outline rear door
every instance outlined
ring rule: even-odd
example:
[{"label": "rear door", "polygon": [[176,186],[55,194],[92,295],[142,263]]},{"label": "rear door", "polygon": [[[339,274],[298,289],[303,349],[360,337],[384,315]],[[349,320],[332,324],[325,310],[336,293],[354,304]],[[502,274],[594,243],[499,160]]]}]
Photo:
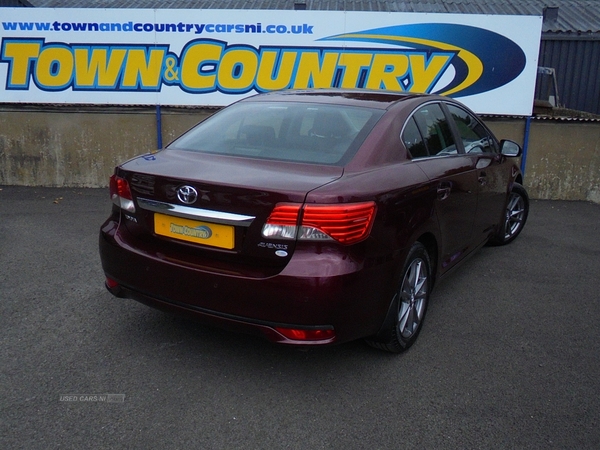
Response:
[{"label": "rear door", "polygon": [[402,138],[414,161],[429,178],[429,187],[436,197],[435,206],[441,235],[442,271],[449,269],[473,249],[473,229],[477,204],[477,179],[474,160],[462,153],[455,143],[451,127],[440,104],[436,102],[424,105],[415,111],[405,127]]}]

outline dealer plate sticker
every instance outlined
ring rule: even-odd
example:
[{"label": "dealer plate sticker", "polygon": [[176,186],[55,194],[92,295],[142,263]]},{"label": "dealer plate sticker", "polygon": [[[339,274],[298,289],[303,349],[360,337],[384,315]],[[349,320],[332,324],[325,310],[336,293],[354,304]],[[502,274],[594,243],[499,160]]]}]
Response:
[{"label": "dealer plate sticker", "polygon": [[180,240],[221,248],[230,249],[234,248],[234,226],[209,223],[156,213],[154,216],[155,232],[156,234]]}]

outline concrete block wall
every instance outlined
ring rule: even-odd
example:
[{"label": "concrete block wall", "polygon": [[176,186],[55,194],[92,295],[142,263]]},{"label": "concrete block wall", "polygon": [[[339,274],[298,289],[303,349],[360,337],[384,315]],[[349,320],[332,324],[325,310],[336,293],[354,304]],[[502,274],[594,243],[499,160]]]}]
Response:
[{"label": "concrete block wall", "polygon": [[[157,148],[157,116],[155,107],[133,107],[0,105],[0,185],[87,187],[106,187],[115,165],[137,155]],[[530,124],[525,171],[525,184],[532,198],[544,199],[585,200],[600,203],[600,121],[571,121],[551,119],[532,119]],[[216,109],[161,108],[162,140],[166,144],[193,125],[214,113]],[[499,138],[511,139],[523,145],[527,120],[520,118],[489,118],[485,121]]]},{"label": "concrete block wall", "polygon": [[[583,200],[600,203],[600,121],[552,119],[532,119],[530,125],[524,179],[526,187],[531,198],[542,199],[573,200]],[[494,119],[488,119],[487,124],[498,137],[511,139],[523,146],[526,126],[526,119]]]},{"label": "concrete block wall", "polygon": [[[134,156],[157,149],[157,124],[155,108],[142,108],[38,107],[0,107],[0,184],[11,185],[60,187],[104,187],[117,164]],[[194,125],[212,114],[215,110],[179,110],[175,108],[161,111],[163,145],[167,143]]]}]

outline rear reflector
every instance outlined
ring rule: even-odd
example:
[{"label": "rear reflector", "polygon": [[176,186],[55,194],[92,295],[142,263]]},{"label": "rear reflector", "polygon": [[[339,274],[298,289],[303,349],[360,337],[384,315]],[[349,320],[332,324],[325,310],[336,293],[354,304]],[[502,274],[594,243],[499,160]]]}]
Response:
[{"label": "rear reflector", "polygon": [[[302,207],[297,204],[277,204],[263,228],[262,233],[264,237],[271,237],[283,239],[316,240],[320,241],[329,240],[335,240],[344,244],[354,244],[368,237],[375,217],[376,207],[374,202],[328,205],[307,204]],[[301,214],[301,223],[297,223]]]},{"label": "rear reflector", "polygon": [[274,328],[280,333],[287,338],[292,340],[303,341],[329,340],[335,338],[335,330],[331,328],[325,329],[295,329],[279,327]]},{"label": "rear reflector", "polygon": [[110,289],[112,289],[118,286],[119,286],[118,282],[108,277],[106,277],[106,286]]}]

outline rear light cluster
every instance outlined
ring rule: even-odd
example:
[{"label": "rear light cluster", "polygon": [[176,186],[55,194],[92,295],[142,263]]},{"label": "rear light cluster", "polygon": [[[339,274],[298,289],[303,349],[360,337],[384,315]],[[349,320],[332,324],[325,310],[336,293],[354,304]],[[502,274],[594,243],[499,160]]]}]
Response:
[{"label": "rear light cluster", "polygon": [[311,240],[321,241],[334,240],[344,244],[354,244],[368,237],[375,217],[376,207],[374,202],[332,205],[296,204],[277,204],[262,229],[263,236],[269,238]]},{"label": "rear light cluster", "polygon": [[113,203],[121,208],[126,211],[133,213],[135,212],[135,207],[130,189],[129,184],[125,179],[114,174],[110,178],[110,196]]}]

